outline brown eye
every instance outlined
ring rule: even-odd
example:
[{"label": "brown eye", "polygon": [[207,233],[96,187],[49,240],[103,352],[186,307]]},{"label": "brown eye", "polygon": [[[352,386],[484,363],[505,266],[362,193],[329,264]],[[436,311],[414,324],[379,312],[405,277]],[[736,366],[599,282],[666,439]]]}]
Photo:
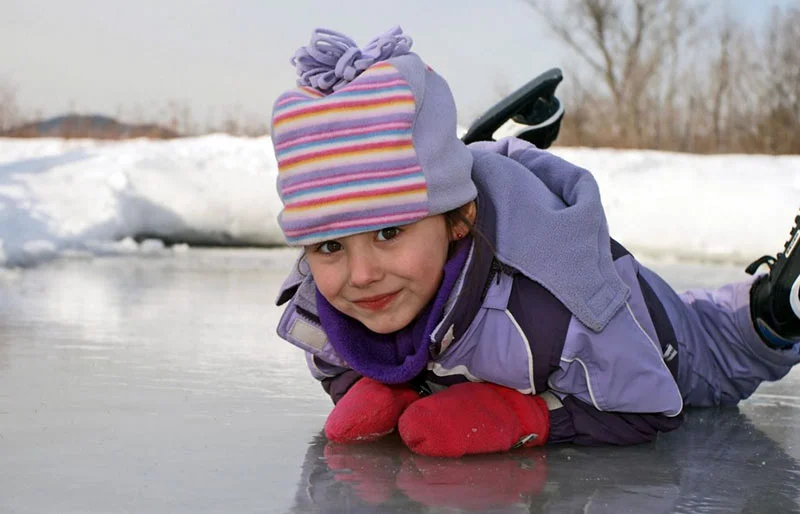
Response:
[{"label": "brown eye", "polygon": [[396,237],[400,234],[400,229],[396,227],[388,227],[378,231],[377,236],[379,241],[385,241],[390,240]]},{"label": "brown eye", "polygon": [[328,254],[334,253],[341,250],[341,243],[334,241],[325,241],[317,246],[317,250],[319,253]]}]

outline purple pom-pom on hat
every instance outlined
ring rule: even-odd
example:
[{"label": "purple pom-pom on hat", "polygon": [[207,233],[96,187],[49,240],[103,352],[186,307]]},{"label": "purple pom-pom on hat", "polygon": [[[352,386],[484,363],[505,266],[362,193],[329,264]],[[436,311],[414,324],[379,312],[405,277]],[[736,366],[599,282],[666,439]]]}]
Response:
[{"label": "purple pom-pom on hat", "polygon": [[412,44],[411,38],[403,34],[402,29],[397,26],[370,41],[362,50],[358,47],[355,41],[343,34],[329,29],[319,28],[312,33],[310,44],[297,50],[291,61],[299,77],[298,85],[311,87],[324,94],[328,94],[343,87],[356,78],[364,71],[377,62],[408,54]]}]

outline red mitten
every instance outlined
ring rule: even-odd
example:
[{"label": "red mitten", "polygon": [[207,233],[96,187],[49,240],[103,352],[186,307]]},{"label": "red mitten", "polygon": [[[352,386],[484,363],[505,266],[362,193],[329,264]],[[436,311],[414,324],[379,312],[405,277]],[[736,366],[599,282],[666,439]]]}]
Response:
[{"label": "red mitten", "polygon": [[523,446],[535,446],[545,444],[549,430],[549,413],[546,403],[541,397],[523,394],[515,390],[491,383],[462,383],[420,400],[409,407],[400,418],[398,427],[401,438],[413,452],[426,456],[457,457],[467,454],[488,453],[506,451],[519,443]]},{"label": "red mitten", "polygon": [[419,399],[418,393],[406,385],[389,386],[365,377],[357,381],[335,406],[328,417],[325,426],[325,435],[332,441],[341,443],[367,442],[376,440],[392,432],[397,425],[398,419],[405,409],[413,402]]}]

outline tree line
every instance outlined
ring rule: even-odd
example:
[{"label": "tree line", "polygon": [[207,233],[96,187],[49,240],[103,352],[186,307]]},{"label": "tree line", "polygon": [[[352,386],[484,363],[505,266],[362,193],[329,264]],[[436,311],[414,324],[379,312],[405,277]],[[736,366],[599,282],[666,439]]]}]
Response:
[{"label": "tree line", "polygon": [[733,20],[730,13],[711,17],[711,8],[724,8],[724,4],[687,0],[524,0],[544,19],[554,35],[573,52],[583,74],[571,74],[567,66],[563,100],[567,109],[558,143],[568,145],[640,148],[703,153],[739,152],[784,154],[800,152],[800,8],[772,9],[766,25],[753,29]]},{"label": "tree line", "polygon": [[[565,80],[558,93],[567,108],[558,141],[558,145],[653,149],[701,153],[800,153],[800,7],[774,8],[764,26],[752,28],[734,20],[730,13],[718,14],[728,4],[705,0],[522,0],[544,19],[554,36],[574,53],[575,63],[564,67]],[[249,136],[266,134],[264,119],[247,116],[239,107],[200,126],[185,103],[169,102],[157,115],[167,129],[183,135],[217,131]],[[16,88],[0,81],[0,134],[24,119],[16,102]],[[142,123],[146,117],[141,114],[132,118]]]}]

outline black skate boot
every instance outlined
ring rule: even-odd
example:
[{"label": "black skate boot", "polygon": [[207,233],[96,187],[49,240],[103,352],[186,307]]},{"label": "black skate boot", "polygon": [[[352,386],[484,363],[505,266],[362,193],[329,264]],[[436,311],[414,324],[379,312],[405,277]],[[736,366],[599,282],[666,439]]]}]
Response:
[{"label": "black skate boot", "polygon": [[770,347],[783,349],[790,348],[800,340],[800,216],[795,216],[795,227],[790,231],[790,237],[783,250],[776,258],[765,256],[755,261],[746,268],[746,272],[752,275],[763,264],[767,264],[770,269],[769,274],[758,278],[752,285],[750,294],[752,319],[761,338]]}]

